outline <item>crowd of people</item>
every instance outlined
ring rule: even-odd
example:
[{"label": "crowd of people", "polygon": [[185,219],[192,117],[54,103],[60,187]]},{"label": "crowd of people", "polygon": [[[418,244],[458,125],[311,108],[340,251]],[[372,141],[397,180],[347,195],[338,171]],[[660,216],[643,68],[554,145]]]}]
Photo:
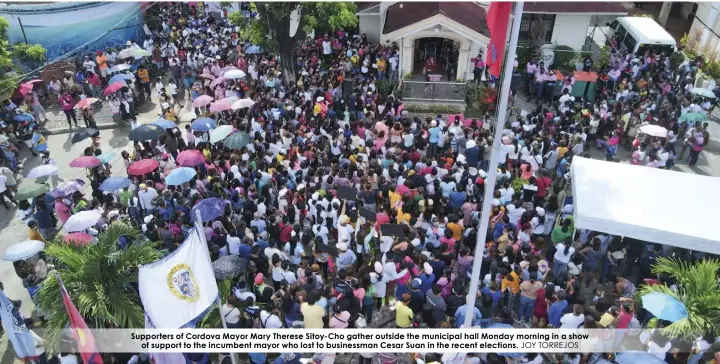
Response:
[{"label": "crowd of people", "polygon": [[[658,256],[671,256],[691,262],[703,259],[705,254],[573,227],[570,168],[573,158],[585,156],[590,148],[604,149],[607,159],[617,161],[617,148],[630,149],[630,163],[669,169],[688,152],[688,165],[694,165],[709,139],[706,123],[681,120],[686,113],[710,114],[713,102],[692,93],[696,60],[673,70],[667,55],[648,51],[642,57],[614,47],[608,64],[595,66],[588,58],[584,66],[599,73],[594,101],[572,96],[573,78],[550,80],[554,71],[534,60],[524,65],[527,95],[537,97],[537,107],[513,118],[504,131],[502,153],[483,255],[475,256],[484,185],[493,142],[487,120],[410,116],[397,98],[379,93],[378,80],[397,80],[397,45],[373,45],[361,34],[340,30],[303,41],[296,50],[296,77],[287,77],[275,56],[241,39],[236,28],[224,18],[207,17],[195,8],[161,4],[161,24],[142,45],[128,44],[149,51],[152,64],[138,59],[114,73],[131,75],[125,87],[107,97],[115,115],[136,127],[134,104],[148,99],[160,102],[163,119],[175,122],[181,107],[194,107],[198,119],[211,116],[212,123],[197,123],[171,128],[160,138],[136,142],[132,150],[121,152],[126,167],[145,159],[156,159],[159,167],[145,174],[128,173],[132,184],[112,193],[99,187],[112,175],[106,163],[89,169],[91,197],[77,191],[68,196],[22,201],[39,239],[50,240],[72,214],[91,209],[102,211],[103,220],[85,232],[96,235],[103,225],[124,219],[172,253],[192,230],[191,208],[200,201],[214,196],[226,200],[225,214],[204,224],[212,260],[228,255],[241,256],[248,266],[235,280],[233,294],[223,298],[222,314],[229,328],[458,328],[464,325],[473,260],[482,259],[481,284],[473,311],[472,326],[510,325],[516,327],[607,328],[609,341],[618,344],[629,337],[612,333],[614,329],[629,329],[656,357],[669,363],[705,363],[715,359],[715,337],[700,338],[690,346],[664,337],[655,330],[669,323],[654,318],[634,298],[639,286],[650,278],[673,289],[677,283],[669,276],[654,277],[650,269]],[[101,52],[80,71],[89,89],[60,85],[56,96],[71,121],[76,123],[73,105],[84,97],[102,97],[98,84],[106,85],[120,59]],[[497,354],[422,354],[412,356],[419,363],[496,363],[511,360],[529,362],[597,363],[612,359],[610,353],[548,356],[525,354],[509,359]],[[231,125],[235,133],[247,133],[249,142],[231,149],[212,137],[215,127]],[[211,104],[197,105],[196,101],[205,95],[216,101],[252,99],[252,106],[211,112]],[[195,168],[196,176],[182,185],[167,185],[165,177],[179,166]],[[185,166],[177,161],[179,152],[201,152],[205,161]],[[667,138],[644,135],[639,130],[650,123],[667,129]],[[558,99],[543,92],[547,81],[564,83]],[[1,190],[13,203],[10,174],[0,174]],[[402,354],[375,354],[383,364],[402,361]],[[250,362],[260,364],[269,360],[264,353],[252,353]],[[299,355],[281,355],[278,362],[299,363]],[[225,72],[241,69],[247,77],[225,78]],[[314,357],[316,363],[331,363],[334,356],[327,354]],[[472,61],[481,73],[484,66],[481,55]],[[102,151],[90,146],[84,155],[102,155]],[[371,362],[373,354],[360,354],[360,363]],[[161,76],[151,80],[148,68],[157,69]],[[354,80],[353,90],[343,89],[344,80]],[[207,356],[187,360],[206,363]],[[40,107],[31,109],[40,120]]]}]

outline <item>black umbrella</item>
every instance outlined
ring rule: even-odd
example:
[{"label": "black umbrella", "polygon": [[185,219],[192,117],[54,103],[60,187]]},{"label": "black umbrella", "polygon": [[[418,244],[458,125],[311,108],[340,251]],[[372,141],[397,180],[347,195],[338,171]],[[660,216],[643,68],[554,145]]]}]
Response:
[{"label": "black umbrella", "polygon": [[75,144],[88,138],[94,137],[98,135],[99,135],[99,131],[97,129],[91,128],[81,128],[73,134],[72,139],[72,144]]},{"label": "black umbrella", "polygon": [[139,142],[144,141],[153,140],[158,138],[167,134],[164,129],[155,125],[150,124],[142,125],[131,131],[128,137],[130,140]]}]

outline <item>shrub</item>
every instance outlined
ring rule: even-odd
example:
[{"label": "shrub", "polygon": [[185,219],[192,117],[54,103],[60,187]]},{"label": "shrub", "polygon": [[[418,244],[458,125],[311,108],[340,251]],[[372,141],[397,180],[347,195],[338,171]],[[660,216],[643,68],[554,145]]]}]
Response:
[{"label": "shrub", "polygon": [[573,48],[565,45],[559,45],[554,48],[555,55],[553,63],[553,67],[557,69],[566,69],[570,66],[573,70],[575,67],[574,61],[577,55]]}]

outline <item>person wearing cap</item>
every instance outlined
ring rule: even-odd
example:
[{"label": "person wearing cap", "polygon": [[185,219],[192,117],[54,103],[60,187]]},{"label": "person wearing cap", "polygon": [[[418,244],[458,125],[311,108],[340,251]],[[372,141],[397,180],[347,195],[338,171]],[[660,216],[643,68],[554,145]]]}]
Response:
[{"label": "person wearing cap", "polygon": [[339,252],[336,264],[339,269],[345,269],[349,268],[353,266],[357,260],[357,257],[354,252],[349,250],[346,243],[338,243],[336,246]]}]

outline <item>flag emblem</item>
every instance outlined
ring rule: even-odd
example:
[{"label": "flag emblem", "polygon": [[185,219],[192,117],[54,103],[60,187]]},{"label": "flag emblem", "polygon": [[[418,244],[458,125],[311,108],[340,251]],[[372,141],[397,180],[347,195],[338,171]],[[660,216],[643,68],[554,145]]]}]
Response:
[{"label": "flag emblem", "polygon": [[197,284],[193,273],[189,265],[185,264],[177,264],[169,271],[167,278],[167,285],[171,292],[178,298],[188,302],[194,302],[198,301],[200,297],[198,293]]},{"label": "flag emblem", "polygon": [[11,301],[6,307],[7,311],[12,318],[13,329],[15,333],[21,333],[28,329],[26,327],[24,321],[20,315],[18,310],[15,309],[14,305]]}]

